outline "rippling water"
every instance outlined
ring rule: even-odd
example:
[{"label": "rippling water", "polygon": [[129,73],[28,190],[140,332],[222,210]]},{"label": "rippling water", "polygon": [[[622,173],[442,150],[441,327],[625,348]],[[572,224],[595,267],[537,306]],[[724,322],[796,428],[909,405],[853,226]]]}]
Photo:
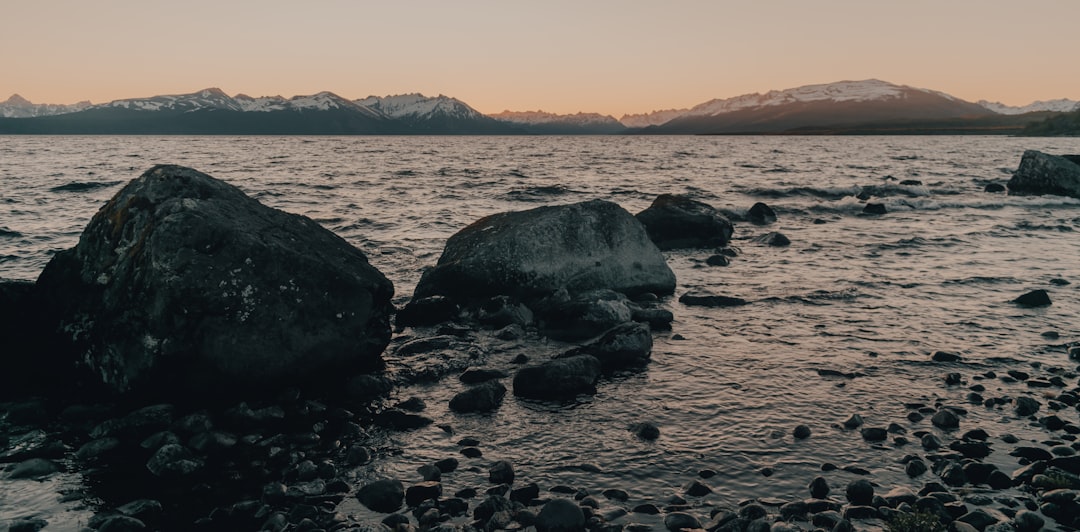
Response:
[{"label": "rippling water", "polygon": [[[479,217],[498,212],[603,198],[638,213],[660,193],[684,193],[738,215],[760,200],[775,208],[780,221],[768,227],[738,222],[733,243],[742,253],[726,268],[705,266],[706,251],[680,251],[666,254],[678,278],[677,294],[699,289],[746,298],[753,304],[731,310],[684,307],[673,298],[664,305],[676,315],[672,332],[656,333],[653,360],[645,371],[603,381],[596,396],[568,406],[510,399],[492,416],[450,414],[446,401],[463,386],[453,379],[403,390],[401,399],[417,395],[429,404],[426,415],[454,425],[453,437],[435,426],[413,432],[375,435],[382,458],[355,473],[361,479],[385,474],[413,480],[416,466],[457,454],[460,436],[478,437],[485,452],[476,469],[444,476],[445,491],[486,484],[486,463],[505,458],[514,462],[520,481],[601,490],[612,486],[629,491],[632,505],[675,494],[702,469],[718,470],[708,502],[731,502],[754,496],[801,497],[823,462],[863,466],[883,485],[920,485],[903,474],[903,448],[876,448],[833,425],[856,411],[877,427],[896,421],[911,431],[928,428],[907,423],[903,402],[962,404],[966,389],[945,389],[940,366],[926,363],[933,350],[957,351],[971,362],[969,370],[994,369],[1006,359],[1068,367],[1061,345],[1080,340],[1080,201],[1061,197],[1017,197],[982,192],[986,183],[1007,181],[1025,149],[1080,154],[1078,140],[975,137],[0,137],[0,278],[34,279],[54,252],[73,246],[93,213],[126,182],[157,162],[188,165],[238,186],[267,205],[310,216],[357,246],[395,283],[397,305],[406,302],[424,267],[434,265],[447,237]],[[998,410],[976,407],[967,418],[1023,437],[1038,432]],[[1044,309],[1021,309],[1007,302],[1036,287],[1048,289],[1054,304]],[[638,441],[625,427],[639,421],[656,421],[663,435],[655,442]],[[777,229],[794,242],[787,248],[768,248],[749,239]],[[862,196],[887,205],[885,216],[862,216]],[[561,349],[555,343],[514,348],[537,358]],[[813,429],[811,439],[793,442],[790,429],[803,422]],[[0,504],[18,495],[14,485],[0,480]],[[818,376],[819,368],[858,374],[852,379]],[[853,475],[838,471],[829,479],[839,486]],[[356,501],[344,503],[344,511],[364,515]],[[990,457],[1012,471],[1014,459]],[[1042,336],[1056,330],[1060,340]]]}]

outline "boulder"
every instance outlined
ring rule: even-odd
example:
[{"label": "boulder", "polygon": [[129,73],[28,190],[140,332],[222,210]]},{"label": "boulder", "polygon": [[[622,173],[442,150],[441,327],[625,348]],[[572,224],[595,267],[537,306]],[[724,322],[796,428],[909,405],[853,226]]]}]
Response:
[{"label": "boulder", "polygon": [[1026,150],[1023,154],[1019,166],[1007,184],[1010,194],[1050,194],[1080,198],[1080,156],[1054,156],[1034,150]]},{"label": "boulder", "polygon": [[733,233],[733,225],[720,211],[705,203],[680,195],[662,194],[646,209],[635,216],[644,225],[650,239],[662,250],[719,247],[727,245]]},{"label": "boulder", "polygon": [[476,301],[499,295],[511,296],[527,303],[565,288],[572,293],[601,289],[609,289],[631,295],[646,292],[669,294],[674,291],[675,277],[659,250],[649,239],[640,223],[618,205],[601,199],[568,205],[539,207],[531,210],[502,213],[482,218],[450,237],[436,266],[423,274],[414,293],[414,299],[443,294],[457,301]]},{"label": "boulder", "polygon": [[578,355],[549,361],[537,366],[531,366],[520,369],[515,376],[513,383],[513,391],[516,396],[538,399],[562,399],[571,398],[580,393],[595,393],[595,384],[601,373],[601,363],[596,357],[589,355]]},{"label": "boulder", "polygon": [[360,251],[309,218],[266,207],[237,188],[195,170],[179,166],[157,165],[121,189],[92,219],[74,248],[56,254],[36,282],[58,330],[69,339],[77,357],[113,391],[177,389],[195,394],[267,387],[321,375],[333,370],[376,366],[390,337],[393,286]]}]

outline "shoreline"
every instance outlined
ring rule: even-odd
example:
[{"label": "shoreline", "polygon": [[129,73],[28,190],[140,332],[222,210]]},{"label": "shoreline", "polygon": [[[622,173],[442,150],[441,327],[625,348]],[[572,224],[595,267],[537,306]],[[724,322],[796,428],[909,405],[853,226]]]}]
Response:
[{"label": "shoreline", "polygon": [[[713,492],[724,476],[709,468],[686,476],[684,491],[637,499],[630,495],[641,487],[612,485],[602,490],[530,482],[527,470],[509,483],[484,481],[495,458],[484,458],[485,443],[454,433],[455,419],[427,418],[423,399],[400,400],[419,385],[435,385],[461,371],[460,366],[447,365],[444,375],[396,382],[392,394],[343,410],[341,398],[308,398],[291,389],[273,402],[214,406],[84,404],[52,397],[6,402],[1,438],[25,450],[0,456],[7,470],[4,480],[49,478],[64,469],[98,488],[62,496],[93,508],[97,516],[86,524],[101,526],[112,516],[130,514],[159,529],[254,530],[271,523],[298,527],[305,518],[331,531],[387,520],[429,528],[440,523],[463,527],[483,522],[502,511],[521,527],[534,525],[546,503],[555,499],[575,500],[591,530],[661,530],[676,519],[693,519],[707,530],[735,530],[761,519],[782,530],[854,526],[858,530],[878,527],[918,511],[938,511],[940,519],[993,520],[1029,527],[1042,518],[1046,526],[1075,527],[1075,503],[1051,489],[1080,490],[1080,474],[1077,371],[1027,365],[985,371],[942,353],[932,364],[942,367],[945,394],[967,394],[967,402],[941,401],[931,405],[909,397],[907,419],[869,422],[858,416],[794,427],[780,437],[811,445],[824,431],[839,431],[885,453],[903,453],[908,477],[925,486],[924,492],[875,483],[874,465],[821,463],[820,480],[808,477],[805,498],[760,497],[724,502]],[[420,470],[413,478],[398,478],[410,503],[391,513],[373,512],[356,498],[368,483],[363,472],[394,460],[394,449],[373,449],[371,429],[393,434],[431,426],[444,431],[461,449],[441,464],[407,464]],[[974,409],[990,409],[1046,435],[1042,441],[1025,441],[1012,436],[1008,424],[971,426],[965,414]],[[156,476],[145,471],[158,455],[147,450],[169,441],[186,450],[164,460]],[[646,425],[626,428],[643,441],[664,439],[664,431]],[[1080,344],[1062,344],[1063,361],[1078,362]],[[604,468],[584,460],[581,472],[600,476]],[[455,477],[473,479],[469,487],[443,493],[443,486],[461,485]],[[479,365],[497,369],[513,362],[488,359]],[[773,474],[767,467],[758,472],[764,480]],[[207,485],[219,498],[207,497]],[[499,511],[484,515],[492,504]]]}]

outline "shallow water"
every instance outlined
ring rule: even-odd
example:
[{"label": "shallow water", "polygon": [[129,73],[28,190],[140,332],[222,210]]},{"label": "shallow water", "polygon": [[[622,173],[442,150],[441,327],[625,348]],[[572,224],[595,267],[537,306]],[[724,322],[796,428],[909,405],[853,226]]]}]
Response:
[{"label": "shallow water", "polygon": [[[1061,346],[1080,339],[1080,200],[1049,196],[1018,197],[982,192],[986,183],[1007,181],[1025,149],[1080,154],[1080,140],[982,137],[89,137],[0,137],[0,278],[34,279],[54,252],[73,246],[90,217],[124,184],[155,163],[185,164],[235,184],[267,205],[310,216],[360,248],[395,284],[397,305],[406,302],[424,267],[434,265],[448,236],[489,213],[599,198],[612,200],[636,214],[661,193],[683,193],[739,215],[758,200],[775,208],[780,221],[767,227],[737,222],[733,245],[742,250],[729,267],[706,267],[707,250],[667,253],[678,280],[676,295],[701,289],[751,300],[749,306],[724,309],[685,307],[672,297],[663,304],[676,315],[672,331],[656,333],[652,361],[644,371],[603,381],[597,395],[567,406],[508,399],[498,411],[488,416],[450,414],[446,402],[463,386],[453,378],[400,391],[401,399],[417,395],[428,403],[427,416],[454,426],[454,436],[434,426],[407,433],[375,434],[381,458],[355,472],[358,481],[384,475],[418,480],[415,467],[458,453],[457,439],[467,435],[481,440],[484,458],[462,461],[464,471],[444,477],[445,491],[486,486],[486,466],[495,459],[512,460],[520,482],[538,482],[544,490],[559,483],[597,492],[613,486],[630,492],[630,506],[677,493],[704,468],[720,472],[707,482],[716,491],[694,505],[765,496],[800,499],[823,463],[858,464],[883,486],[922,484],[906,477],[898,459],[914,449],[873,446],[834,425],[857,411],[874,427],[895,421],[910,431],[937,429],[905,420],[906,402],[963,406],[966,387],[944,387],[943,371],[974,373],[1033,362],[1072,369]],[[1040,431],[1002,411],[970,405],[963,426],[1037,439]],[[523,352],[535,361],[564,347],[556,343],[507,347],[491,339],[492,360]],[[10,510],[26,485],[0,479],[0,521],[23,515]],[[1023,310],[1008,301],[1036,287],[1049,290],[1053,306]],[[934,350],[959,351],[969,364],[945,370],[927,361]],[[638,441],[626,427],[641,420],[657,422],[662,436],[655,442]],[[793,241],[789,248],[768,248],[749,239],[769,231],[781,231]],[[863,216],[861,195],[887,205],[886,216]],[[1027,389],[991,380],[983,384],[999,395],[1025,393]],[[790,429],[803,422],[812,428],[812,438],[794,442]],[[842,471],[827,474],[835,489],[856,476]],[[1016,460],[996,453],[989,459],[1010,473]],[[854,379],[818,376],[819,368],[858,374]],[[341,510],[367,516],[358,503],[347,500]]]}]

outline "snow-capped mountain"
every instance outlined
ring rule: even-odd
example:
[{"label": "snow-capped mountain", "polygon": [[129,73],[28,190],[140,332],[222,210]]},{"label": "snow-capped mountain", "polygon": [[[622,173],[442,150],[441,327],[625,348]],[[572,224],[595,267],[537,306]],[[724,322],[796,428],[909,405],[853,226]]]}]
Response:
[{"label": "snow-capped mountain", "polygon": [[218,88],[209,88],[195,93],[176,95],[164,95],[147,98],[138,98],[117,100],[104,104],[92,106],[94,108],[111,108],[147,111],[175,111],[190,112],[209,109],[236,111],[243,111],[238,102]]},{"label": "snow-capped mountain", "polygon": [[34,104],[17,94],[14,94],[6,100],[0,103],[0,117],[7,118],[28,118],[54,115],[81,111],[91,106],[90,101],[85,101],[74,104],[67,105],[61,104]]},{"label": "snow-capped mountain", "polygon": [[417,120],[421,120],[438,116],[450,116],[458,118],[471,119],[481,118],[485,116],[458,99],[441,95],[434,97],[427,97],[419,93],[379,97],[375,96],[354,100],[354,103],[367,107],[391,118]]},{"label": "snow-capped mountain", "polygon": [[690,109],[669,109],[640,114],[625,114],[619,120],[624,126],[632,128],[643,128],[651,126],[658,126],[683,115],[687,113]]},{"label": "snow-capped mountain", "polygon": [[1036,112],[1048,111],[1049,112],[1070,112],[1080,109],[1080,102],[1068,99],[1057,99],[1045,101],[1037,101],[1025,106],[1010,106],[997,102],[990,102],[986,100],[981,100],[975,103],[981,106],[997,113],[1007,115],[1015,115]]},{"label": "snow-capped mountain", "polygon": [[442,95],[430,98],[419,93],[379,97],[372,96],[354,101],[355,104],[365,107],[386,117],[400,122],[421,132],[436,132],[446,130],[457,130],[464,133],[508,133],[513,132],[507,125],[486,116],[458,99]]},{"label": "snow-capped mountain", "polygon": [[516,112],[507,110],[500,113],[489,115],[491,118],[518,126],[531,133],[564,134],[582,134],[614,133],[624,131],[626,127],[613,117],[596,113],[580,113],[563,115],[538,111],[532,111]]},{"label": "snow-capped mountain", "polygon": [[900,85],[872,79],[803,86],[790,89],[751,94],[705,102],[666,122],[651,129],[657,132],[680,133],[751,133],[784,132],[806,128],[850,127],[854,125],[899,122],[928,121],[986,116],[992,112],[980,106],[940,92]]}]

